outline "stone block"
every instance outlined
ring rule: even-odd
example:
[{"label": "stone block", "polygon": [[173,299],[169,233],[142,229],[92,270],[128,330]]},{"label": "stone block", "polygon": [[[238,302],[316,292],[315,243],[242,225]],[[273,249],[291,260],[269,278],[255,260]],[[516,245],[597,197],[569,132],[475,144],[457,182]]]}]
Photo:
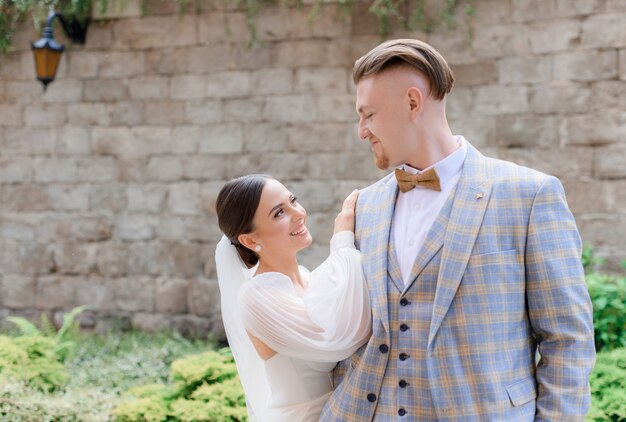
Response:
[{"label": "stone block", "polygon": [[[558,54],[553,57],[553,79],[558,80],[592,81],[604,79],[612,79],[617,77],[617,50],[597,51],[591,51],[585,50]],[[588,65],[591,63],[595,64],[592,66]]]},{"label": "stone block", "polygon": [[97,244],[93,243],[88,243],[80,244],[75,242],[75,238],[68,241],[62,239],[49,247],[55,267],[56,272],[60,274],[75,275],[88,274],[95,269],[97,260]]},{"label": "stone block", "polygon": [[198,277],[191,280],[187,290],[187,299],[189,312],[194,315],[199,316],[209,316],[218,315],[221,309],[220,302],[219,289],[216,280],[207,279],[202,277]]},{"label": "stone block", "polygon": [[593,48],[626,47],[626,11],[624,12],[613,12],[605,14],[599,14],[590,16],[583,21],[581,43],[585,48]]},{"label": "stone block", "polygon": [[77,241],[96,242],[105,241],[111,239],[113,232],[113,223],[110,217],[102,216],[88,216],[84,217],[74,217],[69,223],[69,238]]},{"label": "stone block", "polygon": [[[182,75],[176,75],[171,78],[169,88],[169,97],[178,100],[201,99],[205,97],[207,82],[208,77],[203,75],[187,74]],[[209,77],[212,78],[213,74]]]},{"label": "stone block", "polygon": [[530,31],[528,31],[526,25],[514,24],[493,24],[479,27],[476,28],[472,45],[475,55],[480,58],[495,58],[526,55],[531,52],[530,39]]},{"label": "stone block", "polygon": [[203,216],[202,217],[182,216],[161,216],[157,228],[157,232],[159,239],[166,241],[180,242],[181,241],[206,241],[211,238],[218,238],[219,229],[216,228],[217,224],[213,226],[209,226],[208,218]]},{"label": "stone block", "polygon": [[581,236],[584,241],[589,244],[600,250],[601,248],[620,244],[626,236],[626,223],[622,215],[592,214],[588,216],[584,215],[577,220]]},{"label": "stone block", "polygon": [[187,123],[201,125],[207,125],[221,122],[223,114],[221,102],[219,101],[206,101],[192,102],[190,101],[185,103],[185,116],[184,121]]},{"label": "stone block", "polygon": [[[473,109],[474,103],[474,93],[471,87],[455,87],[447,97],[446,104],[446,114],[449,119],[453,120],[467,116],[469,112]],[[358,126],[353,133],[357,134],[358,130]]]},{"label": "stone block", "polygon": [[36,294],[35,306],[39,309],[68,309],[76,306],[76,287],[77,279],[72,277],[67,277],[52,275],[38,277],[36,284]]},{"label": "stone block", "polygon": [[184,53],[182,59],[188,73],[213,73],[231,70],[239,67],[236,64],[236,56],[237,52],[227,44],[219,44],[205,46],[188,48]]},{"label": "stone block", "polygon": [[292,93],[294,88],[294,70],[289,68],[280,68],[278,69],[260,69],[253,72],[252,71],[250,84],[255,95],[283,95]]},{"label": "stone block", "polygon": [[166,98],[168,91],[168,82],[167,78],[159,76],[140,76],[142,77],[132,78],[129,83],[129,94],[132,99],[145,100],[160,100]]},{"label": "stone block", "polygon": [[91,126],[108,126],[110,123],[110,111],[106,104],[100,103],[77,103],[77,104],[68,104],[68,122],[72,125],[85,128]]},{"label": "stone block", "polygon": [[591,114],[579,114],[565,117],[561,126],[561,138],[565,145],[600,145],[623,142],[626,138],[626,113],[618,111],[603,110],[602,112]]},{"label": "stone block", "polygon": [[15,156],[49,154],[53,154],[55,145],[57,138],[57,131],[49,128],[45,129],[25,128],[10,128],[8,127],[2,130],[3,135],[0,139],[0,148],[3,156]]},{"label": "stone block", "polygon": [[498,79],[500,84],[505,85],[548,82],[551,77],[551,62],[549,57],[526,56],[520,57],[504,58],[498,62]]},{"label": "stone block", "polygon": [[123,51],[109,51],[108,53],[100,57],[99,70],[98,77],[103,79],[110,78],[127,78],[135,76],[140,76],[145,73],[144,66],[144,56],[142,52],[134,51],[125,52]]},{"label": "stone block", "polygon": [[542,154],[538,154],[530,149],[521,149],[517,148],[503,149],[498,151],[499,158],[517,163],[521,165],[527,166],[557,177],[562,178],[568,177],[574,174],[580,177],[591,177],[593,170],[593,150],[590,148],[552,148],[544,150]]},{"label": "stone block", "polygon": [[308,213],[330,212],[339,211],[334,195],[334,186],[322,181],[305,180],[296,182],[286,182],[285,186],[298,198],[298,202],[306,209]]},{"label": "stone block", "polygon": [[600,81],[592,84],[590,89],[593,94],[590,99],[590,108],[601,112],[610,109],[626,109],[626,83],[618,80],[612,80],[608,81]]},{"label": "stone block", "polygon": [[146,6],[142,2],[134,0],[132,1],[113,1],[105,3],[106,7],[102,8],[102,3],[92,3],[91,12],[92,19],[99,21],[104,20],[124,18],[140,17],[144,14],[145,10],[142,10],[142,6]]},{"label": "stone block", "polygon": [[213,13],[204,13],[197,16],[197,35],[198,43],[203,44],[220,44],[230,42],[238,42],[243,43],[249,41],[249,31],[246,19],[245,13],[241,12],[215,12]]},{"label": "stone block", "polygon": [[281,68],[317,67],[322,63],[329,67],[340,66],[346,66],[350,65],[349,58],[350,45],[348,40],[339,39],[333,42],[329,42],[325,40],[311,40],[281,41],[274,43],[271,47],[271,59],[272,67]]},{"label": "stone block", "polygon": [[199,140],[199,152],[202,154],[218,154],[241,153],[243,150],[243,133],[241,125],[237,124],[229,124],[225,125],[218,125],[206,127],[202,131],[203,135]]},{"label": "stone block", "polygon": [[20,126],[23,124],[22,115],[22,111],[23,107],[16,105],[10,105],[0,104],[0,126]]},{"label": "stone block", "polygon": [[528,89],[524,86],[499,86],[493,85],[480,87],[476,89],[475,106],[475,111],[482,114],[491,115],[522,113],[529,111],[528,98]]},{"label": "stone block", "polygon": [[145,122],[150,125],[177,125],[183,123],[185,115],[185,102],[161,101],[158,102],[154,101],[146,104],[145,109]]},{"label": "stone block", "polygon": [[115,226],[115,238],[129,241],[142,241],[154,239],[157,220],[156,216],[147,214],[123,214],[117,218]]},{"label": "stone block", "polygon": [[118,173],[117,162],[113,157],[91,157],[89,158],[81,158],[77,160],[77,165],[78,179],[83,182],[106,182],[115,181]]},{"label": "stone block", "polygon": [[66,120],[66,108],[61,106],[51,105],[31,105],[25,107],[24,110],[23,120],[26,125],[32,127],[54,127],[63,125]]},{"label": "stone block", "polygon": [[89,29],[89,35],[87,38],[85,46],[85,50],[105,50],[110,48],[112,44],[113,40],[112,28],[113,24],[112,22],[98,22],[98,25],[91,25]]},{"label": "stone block", "polygon": [[75,79],[61,79],[59,80],[55,80],[56,83],[50,84],[43,97],[45,103],[72,103],[81,101],[83,93],[83,82]]},{"label": "stone block", "polygon": [[266,106],[264,110],[264,115],[265,119],[272,122],[289,123],[311,122],[316,120],[317,115],[316,104],[316,98],[309,95],[294,95],[290,96],[282,96],[268,97],[266,101]]},{"label": "stone block", "polygon": [[148,50],[144,52],[145,68],[146,75],[174,75],[184,73],[187,71],[188,61],[190,59],[189,48],[179,48],[175,49],[162,49]]},{"label": "stone block", "polygon": [[558,81],[547,85],[536,85],[530,89],[530,107],[533,112],[542,114],[561,113],[580,113],[589,110],[590,101],[594,96],[591,95],[592,91],[586,85],[574,82]]},{"label": "stone block", "polygon": [[248,47],[241,44],[234,52],[234,63],[230,64],[229,69],[248,70],[254,71],[259,69],[272,67],[271,59],[271,51],[270,46],[256,45]]},{"label": "stone block", "polygon": [[177,243],[173,245],[171,250],[172,266],[170,273],[177,276],[184,277],[194,277],[200,275],[202,272],[202,259],[201,255],[202,247],[199,243]]},{"label": "stone block", "polygon": [[300,124],[281,129],[287,134],[289,151],[297,153],[318,152],[340,152],[348,150],[352,142],[357,142],[356,132],[351,126],[344,123],[315,123],[311,124]]},{"label": "stone block", "polygon": [[584,16],[603,11],[604,3],[602,0],[557,0],[556,8],[559,16]]},{"label": "stone block", "polygon": [[207,318],[198,317],[194,315],[176,315],[171,320],[172,328],[182,335],[186,337],[206,338],[213,326],[211,319]]},{"label": "stone block", "polygon": [[124,157],[137,157],[148,156],[154,154],[163,154],[168,152],[171,141],[171,129],[166,127],[159,128],[142,126],[130,129],[126,127],[97,127],[93,129],[92,136],[92,148],[96,154],[105,155],[112,155]]},{"label": "stone block", "polygon": [[45,186],[39,185],[11,185],[2,187],[0,191],[2,195],[2,200],[0,203],[0,208],[8,211],[23,212],[38,212],[50,210],[52,207],[52,203]]},{"label": "stone block", "polygon": [[[209,181],[201,184],[201,198],[203,210],[211,217],[214,217],[216,213],[216,203],[219,192],[225,184],[225,181]],[[210,236],[210,232],[206,231],[208,237]],[[210,223],[210,221],[205,221],[204,224]],[[205,236],[205,240],[209,238]]]},{"label": "stone block", "polygon": [[89,186],[83,185],[48,185],[45,189],[50,204],[53,209],[59,211],[85,211],[89,209],[89,194],[90,190]]},{"label": "stone block", "polygon": [[183,15],[179,17],[164,16],[160,17],[150,16],[139,19],[123,19],[113,23],[113,41],[112,46],[116,49],[151,49],[155,48],[189,46],[196,44],[196,25],[194,16]]},{"label": "stone block", "polygon": [[[290,38],[302,39],[329,38],[338,38],[351,36],[351,25],[342,24],[338,17],[341,13],[337,4],[326,2],[315,12],[313,10],[317,5],[302,8],[292,8],[288,9],[287,21],[282,24],[288,23]],[[311,13],[315,13],[314,17],[311,19]]]},{"label": "stone block", "polygon": [[129,245],[127,260],[127,270],[129,275],[146,276],[144,275],[161,276],[168,275],[170,272],[172,259],[170,255],[171,246],[162,242],[154,241],[152,242],[134,242]]},{"label": "stone block", "polygon": [[34,175],[35,181],[42,183],[59,182],[74,182],[78,181],[77,164],[76,160],[72,158],[34,158]]},{"label": "stone block", "polygon": [[467,113],[466,114],[450,120],[450,126],[455,134],[461,134],[475,147],[481,150],[488,147],[493,147],[498,143],[497,126],[497,120],[503,116],[490,115],[490,116]]},{"label": "stone block", "polygon": [[6,274],[34,275],[41,274],[48,274],[54,271],[56,266],[52,256],[52,252],[47,244],[28,240],[7,239],[0,240],[0,266]]},{"label": "stone block", "polygon": [[207,155],[200,155],[188,157],[184,160],[183,173],[183,179],[198,180],[204,180],[225,179],[228,170],[229,160],[224,157],[213,154]]},{"label": "stone block", "polygon": [[3,299],[2,307],[17,309],[28,309],[35,306],[36,280],[34,276],[28,276],[8,274],[4,274],[1,278],[2,282],[2,292],[1,296]]},{"label": "stone block", "polygon": [[245,153],[282,152],[287,149],[287,129],[280,125],[269,123],[254,123],[243,126],[243,138],[244,142],[243,149]]},{"label": "stone block", "polygon": [[[604,179],[626,179],[626,167],[624,164],[624,159],[626,156],[626,146],[623,142],[619,145],[598,147],[594,149],[594,174],[597,178]],[[626,125],[622,124],[622,128],[626,128]],[[622,140],[626,138],[622,134]]]},{"label": "stone block", "polygon": [[580,40],[581,24],[579,20],[568,20],[546,21],[532,22],[528,30],[532,52],[536,54],[540,54],[564,51],[570,51],[579,45]]},{"label": "stone block", "polygon": [[626,80],[626,49],[623,49],[619,50],[619,78],[622,80]]},{"label": "stone block", "polygon": [[316,94],[336,94],[349,93],[348,88],[352,81],[348,71],[344,68],[326,68],[325,67],[312,69],[308,68],[297,69],[295,77],[295,92],[305,94],[315,93]]},{"label": "stone block", "polygon": [[162,157],[152,157],[149,161],[147,170],[149,179],[159,181],[176,181],[182,179],[185,164],[185,160],[181,157],[173,156],[166,156]]},{"label": "stone block", "polygon": [[66,155],[88,155],[91,151],[91,136],[90,132],[87,128],[80,126],[66,126],[61,128],[59,133],[58,140],[56,144],[56,150],[57,154]]},{"label": "stone block", "polygon": [[126,189],[127,201],[127,207],[130,212],[144,212],[157,213],[162,210],[163,205],[167,191],[167,187],[165,185],[149,183],[151,184],[129,184]]},{"label": "stone block", "polygon": [[222,100],[223,106],[223,118],[224,122],[231,122],[244,123],[248,124],[258,122],[257,124],[261,124],[263,121],[265,102],[265,98],[261,97],[253,97],[246,99],[228,99]]},{"label": "stone block", "polygon": [[498,69],[494,60],[486,60],[478,62],[463,64],[450,64],[455,77],[455,89],[453,89],[452,94],[458,91],[458,87],[476,86],[493,84],[497,83],[498,77]]},{"label": "stone block", "polygon": [[196,215],[200,213],[200,199],[199,195],[200,191],[200,187],[198,183],[194,182],[181,182],[172,184],[171,183],[168,198],[168,205],[169,209],[173,214],[188,215]]},{"label": "stone block", "polygon": [[[80,80],[85,79],[91,79],[98,76],[98,70],[100,66],[100,61],[106,53],[81,50],[83,51],[72,51],[72,54],[68,58],[68,72],[70,77]],[[93,34],[90,33],[90,39]]]},{"label": "stone block", "polygon": [[[129,274],[129,243],[122,241],[110,241],[108,242],[101,242],[97,243],[98,251],[96,258],[96,263],[97,273],[108,279],[110,284],[110,278],[115,277],[125,276]],[[115,287],[114,283],[112,288]]]},{"label": "stone block", "polygon": [[115,292],[115,304],[118,309],[124,311],[144,311],[151,312],[154,310],[155,294],[155,281],[152,277],[139,276],[137,277],[119,278],[114,280]]},{"label": "stone block", "polygon": [[27,157],[17,157],[15,158],[0,158],[0,184],[22,183],[31,182],[33,175],[33,162],[31,158]]},{"label": "stone block", "polygon": [[148,159],[145,157],[134,157],[122,158],[118,158],[119,172],[118,181],[123,182],[144,182],[148,180],[147,174],[148,172]]},{"label": "stone block", "polygon": [[187,288],[189,283],[188,279],[171,277],[161,277],[156,280],[155,308],[157,312],[161,312],[177,314],[187,312]]},{"label": "stone block", "polygon": [[5,239],[13,239],[19,241],[28,241],[33,242],[35,239],[35,227],[37,224],[37,218],[27,214],[5,214],[0,217],[0,236]]},{"label": "stone block", "polygon": [[[41,86],[37,84],[33,84],[32,80],[25,81],[13,80],[8,80],[3,83],[4,90],[3,94],[0,94],[0,110],[7,106],[10,111],[10,104],[15,107],[37,103],[42,97]],[[5,119],[8,121],[8,116],[0,116],[0,119]],[[21,119],[21,111],[20,113],[20,121]],[[11,123],[10,120],[8,126]]]},{"label": "stone block", "polygon": [[92,276],[84,280],[82,280],[76,284],[76,300],[77,304],[87,306],[89,310],[98,311],[110,311],[114,310],[115,299],[114,284],[111,279],[96,276]]},{"label": "stone block", "polygon": [[250,73],[246,71],[233,71],[229,72],[223,72],[212,74],[206,79],[205,94],[208,98],[216,99],[223,98],[239,98],[249,96],[251,91],[250,77]]},{"label": "stone block", "polygon": [[513,10],[513,20],[516,22],[523,22],[549,19],[557,16],[557,0],[512,0]]},{"label": "stone block", "polygon": [[317,97],[317,120],[323,122],[355,122],[358,120],[355,110],[355,100],[353,95],[349,94],[345,94],[343,95],[321,95]]},{"label": "stone block", "polygon": [[[311,179],[324,181],[333,180],[365,180],[374,181],[383,177],[388,172],[378,171],[373,163],[373,159],[370,153],[366,151],[365,153],[317,153],[307,155],[307,161],[308,173]],[[365,163],[357,167],[353,163]]]},{"label": "stone block", "polygon": [[112,126],[139,126],[145,122],[145,103],[136,101],[137,102],[129,102],[121,101],[119,102],[111,103],[109,107],[111,119],[110,121]]},{"label": "stone block", "polygon": [[513,10],[512,4],[510,1],[492,0],[483,0],[475,4],[471,4],[474,8],[474,14],[473,18],[476,24],[481,25],[491,25],[495,22],[506,22],[511,21]]},{"label": "stone block", "polygon": [[571,211],[576,215],[595,213],[605,213],[609,212],[610,202],[610,189],[605,181],[566,178],[562,180],[563,186],[567,196],[568,205]]},{"label": "stone block", "polygon": [[131,321],[133,328],[144,331],[151,332],[155,332],[161,330],[168,330],[172,328],[172,321],[165,315],[160,314],[156,313],[148,313],[138,312],[133,314]]},{"label": "stone block", "polygon": [[[545,117],[532,115],[519,116],[513,115],[498,116],[497,123],[497,137],[499,145],[508,148],[554,148],[559,146],[559,121],[556,117],[550,116]],[[534,153],[540,153],[536,149]]]},{"label": "stone block", "polygon": [[172,129],[172,141],[170,144],[169,152],[173,154],[193,154],[197,153],[198,145],[203,137],[204,135],[203,129],[197,126],[188,125],[190,126],[177,126]]},{"label": "stone block", "polygon": [[106,211],[116,213],[118,213],[126,208],[126,187],[122,184],[113,183],[111,184],[98,184],[91,187],[89,191],[89,199],[90,209],[94,211]]},{"label": "stone block", "polygon": [[84,84],[84,100],[96,102],[105,102],[122,101],[128,99],[128,79],[94,79]]}]

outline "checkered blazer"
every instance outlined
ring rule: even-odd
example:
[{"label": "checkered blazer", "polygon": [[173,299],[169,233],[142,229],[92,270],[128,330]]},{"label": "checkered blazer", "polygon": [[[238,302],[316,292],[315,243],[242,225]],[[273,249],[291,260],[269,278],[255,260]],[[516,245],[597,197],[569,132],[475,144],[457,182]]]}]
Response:
[{"label": "checkered blazer", "polygon": [[[590,401],[588,378],[595,359],[591,302],[586,288],[581,261],[581,241],[572,215],[568,208],[562,186],[556,178],[511,163],[485,157],[469,144],[468,152],[457,188],[447,227],[431,229],[418,259],[423,274],[434,261],[440,261],[426,354],[431,395],[440,421],[582,421]],[[387,291],[389,233],[398,189],[395,177],[391,174],[360,192],[357,208],[356,231],[357,245],[363,253],[363,266],[371,297],[373,313],[373,334],[370,340],[350,358],[338,364],[334,372],[335,389],[321,415],[321,421],[371,421],[375,416],[377,402],[390,354],[381,345],[390,345]],[[542,356],[535,365],[536,350]],[[440,260],[431,259],[440,253]]]}]

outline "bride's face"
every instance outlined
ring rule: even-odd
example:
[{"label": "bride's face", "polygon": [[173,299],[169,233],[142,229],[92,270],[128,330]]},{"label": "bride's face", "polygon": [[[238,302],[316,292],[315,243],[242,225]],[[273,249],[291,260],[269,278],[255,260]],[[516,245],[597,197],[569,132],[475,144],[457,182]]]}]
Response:
[{"label": "bride's face", "polygon": [[306,226],[307,213],[294,196],[284,185],[273,179],[268,179],[261,193],[260,201],[254,217],[253,222],[255,228],[252,234],[256,241],[262,248],[260,253],[261,257],[265,254],[294,254],[312,244],[312,238]]}]

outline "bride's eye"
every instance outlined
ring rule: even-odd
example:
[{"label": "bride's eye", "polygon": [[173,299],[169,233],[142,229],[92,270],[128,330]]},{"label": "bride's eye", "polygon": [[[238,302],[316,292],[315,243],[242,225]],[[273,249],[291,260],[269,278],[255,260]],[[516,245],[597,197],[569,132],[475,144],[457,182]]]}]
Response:
[{"label": "bride's eye", "polygon": [[283,209],[281,208],[279,209],[278,209],[274,215],[274,218],[276,218],[280,217],[283,213]]}]

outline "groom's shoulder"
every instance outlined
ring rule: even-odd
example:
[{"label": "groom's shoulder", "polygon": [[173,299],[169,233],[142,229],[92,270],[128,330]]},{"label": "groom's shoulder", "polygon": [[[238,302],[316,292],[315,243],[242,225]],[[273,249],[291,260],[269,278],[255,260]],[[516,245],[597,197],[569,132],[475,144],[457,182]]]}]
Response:
[{"label": "groom's shoulder", "polygon": [[559,180],[553,176],[529,167],[505,160],[491,157],[485,157],[485,162],[489,172],[496,184],[512,185],[532,187],[538,187],[550,180]]}]

